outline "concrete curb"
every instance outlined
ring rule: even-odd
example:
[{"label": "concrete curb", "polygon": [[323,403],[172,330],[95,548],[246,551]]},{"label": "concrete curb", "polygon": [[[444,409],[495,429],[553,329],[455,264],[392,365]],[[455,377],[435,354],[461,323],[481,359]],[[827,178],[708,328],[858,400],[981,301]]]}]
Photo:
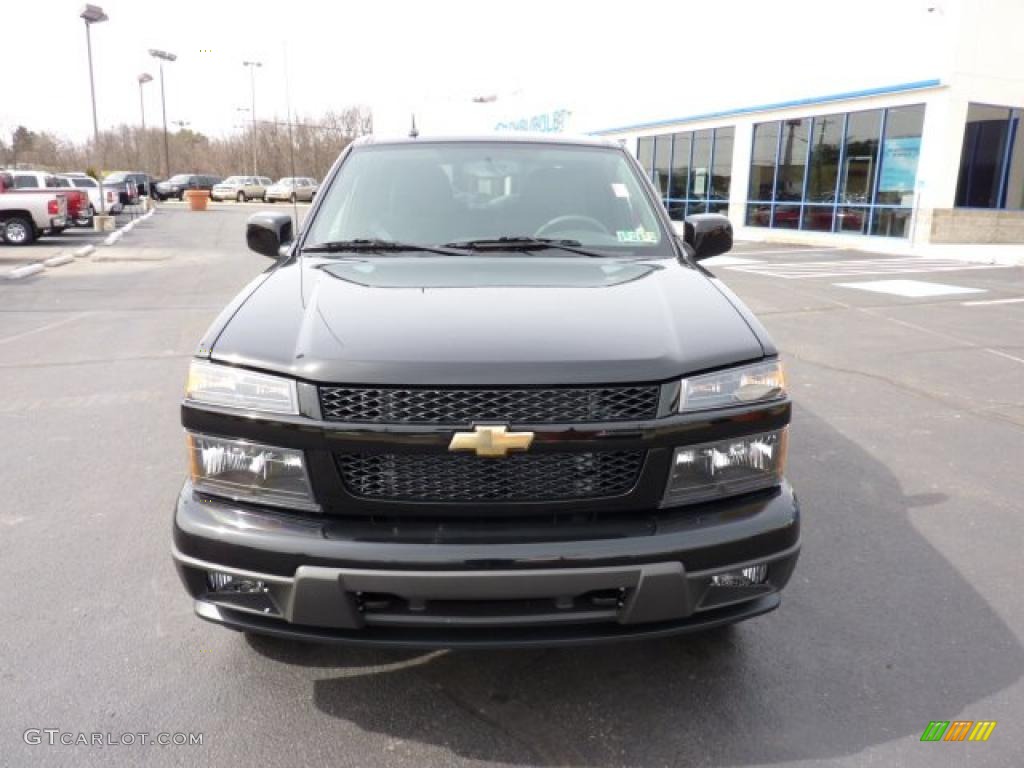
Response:
[{"label": "concrete curb", "polygon": [[132,220],[110,233],[102,242],[105,246],[111,246],[118,242],[125,234],[132,231],[138,223],[147,219],[155,213],[156,209],[151,210],[135,219]]},{"label": "concrete curb", "polygon": [[74,261],[74,256],[70,253],[60,253],[43,261],[43,264],[47,267],[55,267],[70,263]]},{"label": "concrete curb", "polygon": [[74,256],[79,258],[91,255],[95,250],[95,246],[88,244],[90,245],[85,245],[73,251]]},{"label": "concrete curb", "polygon": [[41,263],[33,263],[12,269],[7,272],[5,276],[8,279],[20,279],[43,271],[45,266]]}]

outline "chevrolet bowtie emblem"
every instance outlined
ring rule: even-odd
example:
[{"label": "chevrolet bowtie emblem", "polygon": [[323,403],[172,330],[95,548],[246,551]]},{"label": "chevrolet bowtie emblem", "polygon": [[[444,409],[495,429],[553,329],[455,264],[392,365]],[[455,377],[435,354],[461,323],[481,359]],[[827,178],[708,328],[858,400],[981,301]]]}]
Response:
[{"label": "chevrolet bowtie emblem", "polygon": [[506,426],[476,426],[474,432],[459,432],[454,434],[449,446],[449,451],[474,451],[478,457],[501,458],[506,457],[509,451],[527,451],[531,445],[534,437],[534,432],[515,432],[509,433]]}]

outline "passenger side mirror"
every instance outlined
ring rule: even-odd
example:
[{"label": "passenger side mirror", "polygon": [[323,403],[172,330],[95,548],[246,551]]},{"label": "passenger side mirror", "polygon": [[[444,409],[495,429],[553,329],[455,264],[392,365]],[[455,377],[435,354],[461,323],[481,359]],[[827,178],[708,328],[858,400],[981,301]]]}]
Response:
[{"label": "passenger side mirror", "polygon": [[732,249],[733,241],[733,231],[731,223],[728,218],[720,214],[695,214],[684,218],[684,240],[693,250],[697,261],[705,259],[725,253]]},{"label": "passenger side mirror", "polygon": [[273,259],[281,259],[285,253],[285,249],[294,239],[292,218],[289,214],[279,213],[258,213],[251,216],[248,220],[246,230],[246,239],[248,247],[256,252]]}]

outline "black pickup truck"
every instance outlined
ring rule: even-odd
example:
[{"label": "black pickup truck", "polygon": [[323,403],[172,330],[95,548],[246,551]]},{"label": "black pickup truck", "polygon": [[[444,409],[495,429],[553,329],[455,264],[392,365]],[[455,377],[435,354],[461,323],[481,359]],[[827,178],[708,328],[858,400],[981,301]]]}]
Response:
[{"label": "black pickup truck", "polygon": [[287,214],[255,214],[247,225],[248,246],[275,261],[225,308],[195,349],[181,410],[191,468],[173,515],[173,558],[199,617],[242,631],[304,640],[427,647],[566,644],[674,634],[738,622],[776,609],[800,547],[798,503],[784,476],[791,405],[778,352],[752,313],[698,262],[732,248],[732,228],[721,215],[695,216],[678,235],[636,160],[617,143],[589,139],[487,138],[359,140],[340,155],[300,233]]}]

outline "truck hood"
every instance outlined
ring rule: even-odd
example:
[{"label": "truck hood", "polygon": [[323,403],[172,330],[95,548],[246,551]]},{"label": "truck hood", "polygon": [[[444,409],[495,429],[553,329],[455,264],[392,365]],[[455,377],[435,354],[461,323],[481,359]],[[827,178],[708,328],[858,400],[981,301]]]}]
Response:
[{"label": "truck hood", "polygon": [[766,352],[737,308],[706,273],[672,259],[647,261],[507,255],[474,257],[356,257],[341,259],[300,258],[277,268],[241,306],[218,335],[210,355],[213,359],[286,374],[316,382],[406,385],[526,385],[663,381],[693,372],[761,358]]}]

